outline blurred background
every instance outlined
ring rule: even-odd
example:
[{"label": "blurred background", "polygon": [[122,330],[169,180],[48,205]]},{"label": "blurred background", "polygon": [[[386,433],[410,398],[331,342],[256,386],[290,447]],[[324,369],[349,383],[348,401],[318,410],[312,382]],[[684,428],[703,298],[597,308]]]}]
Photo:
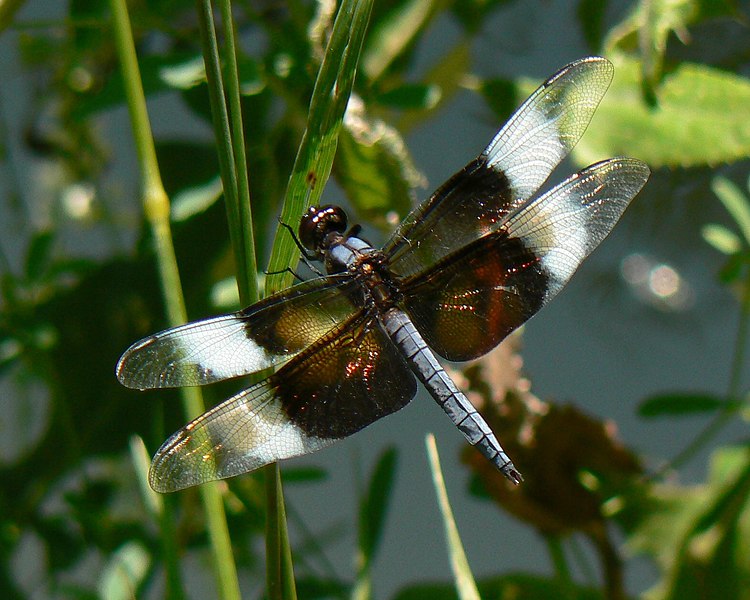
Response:
[{"label": "blurred background", "polygon": [[[358,578],[363,513],[378,496],[379,521],[369,574],[374,598],[447,598],[456,597],[423,438],[435,433],[449,496],[471,569],[485,597],[750,598],[750,457],[747,446],[750,196],[750,2],[685,0],[676,2],[467,0],[461,1],[378,0],[374,3],[354,89],[358,113],[350,105],[323,201],[343,205],[376,246],[408,210],[481,151],[513,110],[539,83],[570,61],[597,53],[614,62],[616,78],[583,139],[553,178],[555,182],[597,160],[622,154],[646,160],[654,173],[612,234],[582,267],[562,294],[498,351],[474,366],[452,365],[457,381],[484,407],[506,449],[514,450],[528,483],[512,491],[474,459],[457,431],[423,390],[408,408],[317,454],[282,464],[299,598],[349,597]],[[113,37],[109,5],[102,0],[21,1],[0,4],[0,587],[7,598],[164,597],[164,535],[176,544],[183,592],[190,599],[216,596],[205,525],[195,489],[169,496],[173,531],[167,535],[145,494],[134,435],[142,439],[149,455],[186,420],[175,391],[137,392],[120,387],[113,374],[117,358],[135,340],[167,326],[150,234],[143,217],[138,167]],[[171,222],[189,317],[195,319],[239,308],[195,5],[177,0],[158,0],[128,3],[162,178],[172,203]],[[258,266],[265,269],[336,3],[248,0],[233,3]],[[243,597],[264,598],[263,493],[259,474],[232,479],[222,488]],[[243,387],[237,380],[205,389],[206,402],[213,405]]]}]

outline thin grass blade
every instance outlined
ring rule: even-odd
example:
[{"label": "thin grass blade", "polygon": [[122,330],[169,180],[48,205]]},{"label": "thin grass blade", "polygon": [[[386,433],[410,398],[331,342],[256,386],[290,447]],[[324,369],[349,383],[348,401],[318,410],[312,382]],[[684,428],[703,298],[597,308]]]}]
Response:
[{"label": "thin grass blade", "polygon": [[426,446],[436,494],[443,521],[451,566],[457,594],[460,600],[480,600],[478,589],[472,573],[470,569],[450,505],[441,468],[434,435],[428,434],[426,438]]},{"label": "thin grass blade", "polygon": [[[345,0],[339,9],[312,95],[306,130],[303,136],[288,185],[281,219],[283,223],[295,226],[306,207],[318,202],[331,171],[343,118],[353,85],[360,54],[372,7],[372,0]],[[266,278],[266,293],[270,294],[291,284],[292,273],[285,271],[297,265],[299,251],[288,231],[279,225],[276,232],[269,268],[270,275]]]}]

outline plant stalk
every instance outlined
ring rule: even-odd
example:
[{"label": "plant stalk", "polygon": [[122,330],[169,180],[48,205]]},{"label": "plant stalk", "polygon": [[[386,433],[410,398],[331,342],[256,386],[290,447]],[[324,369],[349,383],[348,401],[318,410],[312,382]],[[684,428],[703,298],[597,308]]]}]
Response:
[{"label": "plant stalk", "polygon": [[[150,125],[127,7],[125,0],[109,0],[113,16],[115,43],[122,70],[124,87],[139,163],[145,216],[152,233],[157,266],[169,323],[175,326],[188,320],[173,245],[169,218],[170,206],[160,175],[152,132]],[[218,597],[224,600],[240,599],[239,587],[222,499],[217,484],[205,484],[200,490],[205,513],[218,589]],[[180,392],[187,417],[192,419],[204,411],[202,396],[197,388],[182,388]]]}]

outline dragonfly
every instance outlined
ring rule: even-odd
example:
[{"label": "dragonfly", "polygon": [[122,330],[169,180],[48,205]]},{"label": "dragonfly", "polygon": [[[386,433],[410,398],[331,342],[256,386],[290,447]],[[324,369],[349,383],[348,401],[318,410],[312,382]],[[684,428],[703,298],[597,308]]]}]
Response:
[{"label": "dragonfly", "polygon": [[156,452],[149,473],[149,483],[159,493],[247,473],[273,462],[318,451],[405,407],[416,395],[418,379],[465,437],[515,485],[523,478],[483,418],[447,374],[436,356],[452,361],[468,361],[486,354],[557,295],[583,261],[609,233],[651,174],[646,164],[634,158],[613,158],[591,165],[543,193],[540,188],[580,139],[612,80],[614,67],[606,58],[588,57],[569,64],[546,81],[523,103],[482,152],[407,216],[380,250],[360,237],[360,226],[348,227],[345,211],[333,205],[313,206],[301,217],[297,240],[306,261],[321,261],[326,271],[237,312],[175,327],[136,342],[121,356],[115,371],[121,384],[139,390],[201,385],[252,374],[266,377],[215,406],[174,433]]}]

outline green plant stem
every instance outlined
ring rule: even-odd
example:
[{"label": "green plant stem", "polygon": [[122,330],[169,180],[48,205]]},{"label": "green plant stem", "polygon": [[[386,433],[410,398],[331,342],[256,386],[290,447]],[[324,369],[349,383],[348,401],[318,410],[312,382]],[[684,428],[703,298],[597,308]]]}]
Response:
[{"label": "green plant stem", "polygon": [[13,24],[15,15],[20,8],[25,4],[25,0],[6,0],[0,3],[0,33]]},{"label": "green plant stem", "polygon": [[551,535],[544,536],[553,565],[556,576],[562,585],[566,587],[571,587],[572,581],[569,565],[566,559],[563,547],[559,536]]},{"label": "green plant stem", "polygon": [[569,537],[568,542],[568,546],[573,556],[573,560],[577,567],[581,572],[584,579],[585,579],[589,586],[594,587],[596,584],[596,574],[585,553],[581,546],[579,536],[574,535]]},{"label": "green plant stem", "polygon": [[160,541],[165,564],[165,574],[166,578],[165,591],[165,597],[171,600],[181,600],[186,597],[182,583],[178,552],[178,548],[174,515],[174,499],[168,496],[164,501],[162,508],[158,516],[159,520],[159,526],[162,533]]},{"label": "green plant stem", "polygon": [[[199,16],[213,120],[224,184],[230,234],[236,262],[238,286],[241,301],[247,306],[258,299],[258,293],[247,165],[244,141],[233,21],[230,0],[218,0],[224,26],[224,59],[226,78],[222,76],[215,25],[210,0],[198,0]],[[266,535],[267,589],[270,598],[296,599],[296,590],[280,472],[276,463],[264,468],[267,510]]]},{"label": "green plant stem", "polygon": [[239,228],[238,235],[240,247],[234,251],[238,270],[247,274],[244,288],[238,281],[240,299],[244,306],[258,301],[259,297],[255,248],[245,141],[241,104],[239,79],[236,54],[235,31],[230,0],[218,0],[224,28],[224,55],[226,91],[229,107],[229,119],[231,127],[231,145],[235,168],[237,189],[237,205],[233,209],[237,211],[235,222]]},{"label": "green plant stem", "polygon": [[[239,206],[237,173],[228,113],[225,96],[218,45],[212,7],[210,0],[197,0],[197,11],[207,79],[211,111],[227,214],[231,244],[234,252],[237,282],[241,299],[245,301],[249,290],[255,289],[257,298],[257,282],[250,283],[251,274],[247,269],[251,259],[245,255],[246,244],[243,240],[249,236],[252,241],[252,233],[248,234],[240,217],[241,213]],[[251,279],[257,279],[253,270]],[[244,143],[241,137],[238,143]]]},{"label": "green plant stem", "polygon": [[266,569],[267,591],[268,597],[274,600],[292,600],[296,598],[296,585],[294,579],[292,556],[288,538],[287,522],[282,490],[281,479],[278,463],[273,463],[266,466],[263,471],[265,479],[266,497]]},{"label": "green plant stem", "polygon": [[743,372],[746,366],[746,361],[748,337],[748,333],[750,333],[750,270],[749,268],[744,282],[740,305],[740,311],[737,336],[735,343],[734,353],[728,389],[727,396],[727,404],[736,404],[736,400],[740,398]]},{"label": "green plant stem", "polygon": [[428,434],[426,438],[427,451],[439,508],[442,516],[449,553],[449,557],[454,579],[457,595],[460,600],[480,600],[480,596],[464,550],[450,505],[441,468],[434,435]]},{"label": "green plant stem", "polygon": [[677,469],[692,458],[722,430],[734,417],[736,409],[729,406],[724,410],[720,411],[701,431],[691,442],[663,467],[648,479],[658,479],[664,475],[667,471]]},{"label": "green plant stem", "polygon": [[[127,8],[125,0],[109,0],[113,16],[115,43],[123,74],[123,81],[141,173],[144,213],[152,232],[158,269],[168,320],[173,325],[184,323],[187,318],[172,239],[169,219],[170,205],[161,180],[135,49]],[[223,600],[240,598],[239,589],[222,499],[216,483],[201,486],[201,496],[205,511],[219,595]],[[180,390],[186,415],[191,419],[204,411],[202,396],[197,388],[184,388]]]},{"label": "green plant stem", "polygon": [[300,540],[297,546],[299,550],[296,559],[297,565],[301,563],[304,569],[318,573],[320,579],[344,580],[339,574],[336,567],[326,553],[325,547],[327,543],[326,538],[317,531],[313,531],[301,514],[295,508],[291,503],[287,508],[287,521],[291,522],[300,535]]},{"label": "green plant stem", "polygon": [[130,439],[130,453],[139,486],[141,498],[150,515],[157,520],[161,532],[160,541],[162,556],[165,567],[165,591],[164,596],[170,600],[182,600],[185,596],[181,578],[177,539],[175,533],[174,508],[174,496],[162,495],[151,489],[148,482],[148,475],[150,460],[144,441],[140,436],[134,435]]},{"label": "green plant stem", "polygon": [[678,468],[694,456],[730,422],[742,407],[741,403],[736,401],[740,398],[743,372],[744,371],[747,352],[748,335],[750,331],[750,270],[743,282],[743,289],[740,304],[739,320],[725,405],[723,409],[705,426],[697,436],[664,467],[654,474],[650,479],[656,479],[663,475],[667,470]]},{"label": "green plant stem", "polygon": [[609,600],[625,600],[626,596],[624,589],[623,572],[623,568],[621,559],[615,546],[611,541],[608,535],[606,525],[593,527],[586,535],[596,548],[602,567],[604,578],[604,591],[605,597]]},{"label": "green plant stem", "polygon": [[371,507],[367,495],[366,486],[362,479],[361,466],[361,457],[358,452],[354,465],[354,472],[352,478],[355,483],[356,495],[360,499],[359,514],[359,537],[355,559],[355,569],[356,575],[350,596],[350,600],[370,600],[372,596],[372,581],[371,562],[372,556],[369,551],[371,547],[370,530],[368,519]]},{"label": "green plant stem", "polygon": [[372,597],[372,575],[370,565],[366,558],[358,554],[357,559],[357,575],[351,595],[351,600],[370,600]]}]

